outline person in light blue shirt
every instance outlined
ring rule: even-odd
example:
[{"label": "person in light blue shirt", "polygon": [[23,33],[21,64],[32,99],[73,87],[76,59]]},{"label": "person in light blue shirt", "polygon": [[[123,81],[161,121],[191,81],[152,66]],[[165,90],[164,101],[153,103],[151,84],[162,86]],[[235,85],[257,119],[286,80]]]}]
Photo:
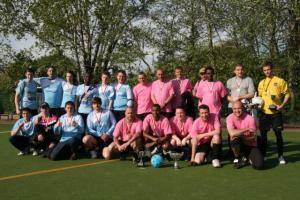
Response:
[{"label": "person in light blue shirt", "polygon": [[43,94],[44,102],[48,103],[50,107],[50,113],[54,115],[59,117],[60,115],[60,108],[62,100],[63,95],[63,91],[62,84],[64,80],[55,76],[55,68],[51,66],[47,69],[47,73],[48,77],[42,77],[33,79],[41,86],[43,90]]},{"label": "person in light blue shirt", "polygon": [[94,97],[92,101],[93,112],[90,113],[87,118],[87,128],[88,134],[83,137],[82,141],[85,147],[90,150],[91,158],[97,158],[99,153],[102,152],[103,148],[108,146],[112,141],[112,134],[114,130],[116,123],[115,117],[114,116],[111,111],[107,110],[103,110],[101,107],[101,99],[98,97]]},{"label": "person in light blue shirt", "polygon": [[115,97],[113,103],[113,112],[115,116],[117,122],[121,120],[121,119],[125,117],[125,111],[127,107],[133,107],[133,95],[131,89],[131,87],[127,84],[125,84],[126,78],[126,72],[123,70],[119,70],[117,73],[117,83],[114,83],[113,86],[115,90]]},{"label": "person in light blue shirt", "polygon": [[98,87],[98,95],[101,99],[101,108],[107,110],[112,110],[112,106],[113,100],[115,94],[113,86],[109,85],[109,82],[110,76],[109,72],[102,72],[101,75],[101,83]]},{"label": "person in light blue shirt", "polygon": [[15,98],[15,102],[16,114],[21,114],[20,110],[24,108],[29,108],[31,111],[31,115],[36,115],[38,107],[37,102],[37,88],[38,84],[33,80],[33,73],[32,69],[28,68],[25,73],[26,79],[21,80],[18,84],[16,90]]},{"label": "person in light blue shirt", "polygon": [[32,142],[35,130],[35,127],[33,123],[30,119],[31,117],[31,112],[29,108],[23,108],[21,112],[22,116],[22,118],[16,121],[16,122],[13,127],[11,132],[11,136],[9,140],[13,146],[17,148],[17,149],[21,151],[17,154],[19,155],[23,155],[29,153],[30,147],[31,147],[33,142]]},{"label": "person in light blue shirt", "polygon": [[77,86],[73,84],[73,72],[69,71],[66,74],[66,82],[65,80],[62,84],[63,92],[63,96],[61,104],[60,115],[65,114],[65,103],[69,101],[71,101],[75,103],[76,98]]},{"label": "person in light blue shirt", "polygon": [[95,96],[97,96],[97,89],[95,85],[91,84],[92,76],[90,73],[87,73],[84,77],[84,84],[79,85],[77,88],[76,97],[76,107],[78,112],[82,117],[85,124],[88,115],[92,110],[92,98]]},{"label": "person in light blue shirt", "polygon": [[59,142],[49,154],[49,159],[54,160],[68,159],[73,160],[77,159],[77,154],[78,148],[81,143],[81,138],[83,134],[84,130],[84,125],[82,117],[74,112],[75,110],[75,106],[74,102],[70,101],[69,101],[65,104],[65,108],[66,114],[62,115],[54,127],[54,133],[60,135],[61,137],[59,141]]}]

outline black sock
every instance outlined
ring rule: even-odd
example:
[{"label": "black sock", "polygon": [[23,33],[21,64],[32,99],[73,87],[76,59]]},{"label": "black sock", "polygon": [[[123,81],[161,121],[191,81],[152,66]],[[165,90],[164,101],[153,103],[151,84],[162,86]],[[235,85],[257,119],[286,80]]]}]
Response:
[{"label": "black sock", "polygon": [[221,150],[221,146],[222,148],[221,144],[213,144],[212,151],[212,159],[219,159]]}]

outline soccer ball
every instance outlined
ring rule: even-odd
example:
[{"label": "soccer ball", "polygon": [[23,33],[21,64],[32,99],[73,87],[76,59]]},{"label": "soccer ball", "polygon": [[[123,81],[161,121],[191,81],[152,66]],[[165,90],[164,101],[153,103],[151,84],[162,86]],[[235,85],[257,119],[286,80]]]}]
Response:
[{"label": "soccer ball", "polygon": [[151,159],[151,164],[154,168],[158,168],[162,166],[163,164],[163,159],[161,155],[157,154],[156,154],[152,156]]}]

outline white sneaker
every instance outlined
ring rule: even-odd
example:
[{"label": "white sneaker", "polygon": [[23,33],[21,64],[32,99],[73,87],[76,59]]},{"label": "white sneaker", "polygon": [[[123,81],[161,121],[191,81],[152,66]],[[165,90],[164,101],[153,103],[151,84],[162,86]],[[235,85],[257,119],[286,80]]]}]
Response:
[{"label": "white sneaker", "polygon": [[281,156],[277,159],[279,160],[279,164],[281,165],[285,165],[286,163],[286,162],[283,156]]},{"label": "white sneaker", "polygon": [[212,162],[212,166],[215,168],[220,168],[221,166],[219,159],[213,159]]},{"label": "white sneaker", "polygon": [[38,152],[35,150],[34,149],[32,155],[34,156],[38,156]]},{"label": "white sneaker", "polygon": [[239,161],[239,159],[235,158],[233,161],[233,163],[238,163]]},{"label": "white sneaker", "polygon": [[151,155],[153,155],[157,153],[158,152],[158,148],[156,146],[151,153]]},{"label": "white sneaker", "polygon": [[24,151],[21,151],[16,155],[21,156],[22,156],[26,154]]}]

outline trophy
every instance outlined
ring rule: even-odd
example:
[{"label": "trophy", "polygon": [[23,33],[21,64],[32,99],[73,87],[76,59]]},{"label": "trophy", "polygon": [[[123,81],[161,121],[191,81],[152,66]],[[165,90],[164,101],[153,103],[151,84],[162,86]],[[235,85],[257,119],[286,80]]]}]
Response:
[{"label": "trophy", "polygon": [[[269,107],[269,109],[273,111],[277,109],[277,107],[273,102]],[[275,95],[271,95],[272,102],[273,101],[274,101],[276,97]]]},{"label": "trophy", "polygon": [[146,155],[146,152],[144,151],[139,151],[138,154],[138,158],[139,160],[137,164],[137,167],[144,167],[144,163],[143,159]]},{"label": "trophy", "polygon": [[183,152],[177,153],[179,152],[170,152],[170,156],[174,161],[174,169],[177,169],[175,170],[179,169],[179,164],[178,163],[179,159],[183,156]]}]

